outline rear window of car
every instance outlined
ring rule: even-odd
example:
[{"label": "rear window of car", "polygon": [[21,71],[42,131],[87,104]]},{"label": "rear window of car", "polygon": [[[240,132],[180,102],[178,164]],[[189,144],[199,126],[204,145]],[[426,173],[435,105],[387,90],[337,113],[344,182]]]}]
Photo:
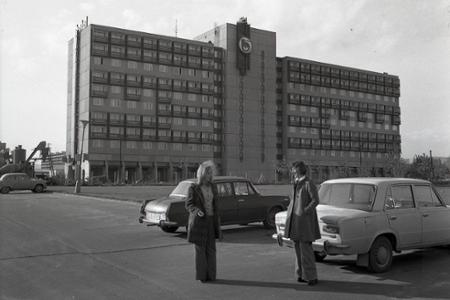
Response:
[{"label": "rear window of car", "polygon": [[357,209],[367,211],[371,211],[375,197],[376,189],[376,185],[364,184],[343,183],[329,184],[321,184],[319,191],[319,196],[320,204],[324,204],[342,208]]},{"label": "rear window of car", "polygon": [[186,181],[182,181],[184,182],[180,182],[175,189],[171,192],[170,196],[176,196],[183,197],[187,197],[189,189],[189,188],[192,184],[192,182]]}]

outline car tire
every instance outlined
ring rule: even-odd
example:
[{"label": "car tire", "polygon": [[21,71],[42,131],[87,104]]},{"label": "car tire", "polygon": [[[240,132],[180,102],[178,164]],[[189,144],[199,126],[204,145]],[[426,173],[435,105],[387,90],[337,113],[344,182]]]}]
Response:
[{"label": "car tire", "polygon": [[263,222],[265,228],[270,229],[275,229],[276,224],[275,223],[275,216],[277,213],[282,211],[283,210],[279,207],[274,207],[270,209],[267,215],[265,220]]},{"label": "car tire", "polygon": [[2,187],[0,191],[2,194],[6,194],[10,192],[10,188],[8,187]]},{"label": "car tire", "polygon": [[176,230],[178,229],[178,226],[168,226],[162,225],[161,227],[162,231],[169,233],[173,233],[177,231]]},{"label": "car tire", "polygon": [[323,261],[327,255],[327,254],[323,252],[319,252],[315,251],[314,254],[316,262],[323,262]]},{"label": "car tire", "polygon": [[385,272],[389,270],[391,266],[393,257],[392,245],[389,239],[383,236],[379,236],[374,242],[369,252],[369,263],[368,267],[370,271],[377,273]]},{"label": "car tire", "polygon": [[44,185],[39,184],[38,185],[37,184],[33,190],[34,192],[38,193],[42,193],[44,189],[43,186]]}]

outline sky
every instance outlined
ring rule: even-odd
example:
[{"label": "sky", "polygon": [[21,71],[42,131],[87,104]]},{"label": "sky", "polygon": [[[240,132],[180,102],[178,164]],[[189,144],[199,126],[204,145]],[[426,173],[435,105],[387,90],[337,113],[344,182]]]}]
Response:
[{"label": "sky", "polygon": [[401,115],[402,158],[411,158],[418,154],[433,152],[433,156],[450,156],[450,0],[289,0],[283,1],[227,0],[223,1],[209,0],[176,1],[172,0],[127,0],[68,1],[54,0],[26,1],[18,0],[0,0],[0,140],[12,149],[19,144],[26,149],[28,155],[43,139],[49,143],[53,151],[64,151],[66,140],[67,60],[68,42],[75,34],[76,25],[88,15],[90,23],[105,25],[165,35],[174,36],[176,22],[178,37],[190,39],[213,28],[214,24],[235,23],[243,15],[253,27],[277,32],[277,57],[290,56],[396,75],[400,77],[401,91],[400,101]]}]

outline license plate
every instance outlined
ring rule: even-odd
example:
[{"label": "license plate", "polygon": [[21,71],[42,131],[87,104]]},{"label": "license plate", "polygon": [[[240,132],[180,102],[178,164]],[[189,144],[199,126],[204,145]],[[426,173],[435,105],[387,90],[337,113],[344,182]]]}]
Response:
[{"label": "license plate", "polygon": [[159,223],[162,219],[162,214],[158,213],[147,213],[147,218],[150,222]]}]

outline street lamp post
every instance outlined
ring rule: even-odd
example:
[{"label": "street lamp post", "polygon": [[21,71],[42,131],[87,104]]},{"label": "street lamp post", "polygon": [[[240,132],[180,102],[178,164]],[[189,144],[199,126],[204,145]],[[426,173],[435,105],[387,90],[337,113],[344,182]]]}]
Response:
[{"label": "street lamp post", "polygon": [[85,129],[89,122],[88,120],[80,120],[80,121],[82,124],[83,128],[82,133],[81,148],[79,160],[77,162],[77,177],[75,185],[75,189],[74,193],[80,193],[80,188],[82,183],[81,180],[81,165],[83,158],[83,146]]}]

